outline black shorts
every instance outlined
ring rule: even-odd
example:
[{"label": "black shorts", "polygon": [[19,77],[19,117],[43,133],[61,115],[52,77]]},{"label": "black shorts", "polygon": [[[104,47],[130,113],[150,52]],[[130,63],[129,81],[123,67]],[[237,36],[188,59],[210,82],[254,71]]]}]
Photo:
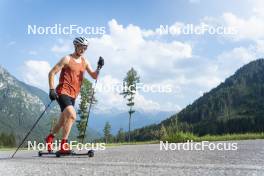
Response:
[{"label": "black shorts", "polygon": [[57,101],[60,107],[61,111],[62,113],[63,111],[66,107],[70,105],[74,106],[75,102],[75,99],[67,95],[61,94],[63,95],[60,95]]}]

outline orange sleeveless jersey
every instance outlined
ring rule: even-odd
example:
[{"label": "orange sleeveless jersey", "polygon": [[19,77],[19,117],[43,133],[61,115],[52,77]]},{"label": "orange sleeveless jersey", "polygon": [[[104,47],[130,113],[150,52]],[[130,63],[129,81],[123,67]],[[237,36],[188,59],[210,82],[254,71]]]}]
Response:
[{"label": "orange sleeveless jersey", "polygon": [[81,63],[78,63],[73,60],[75,59],[70,56],[69,64],[68,65],[63,67],[61,71],[59,80],[59,84],[56,89],[57,94],[60,95],[62,94],[67,95],[75,99],[78,95],[80,91],[84,75],[85,69],[85,62],[83,58],[81,58]]}]

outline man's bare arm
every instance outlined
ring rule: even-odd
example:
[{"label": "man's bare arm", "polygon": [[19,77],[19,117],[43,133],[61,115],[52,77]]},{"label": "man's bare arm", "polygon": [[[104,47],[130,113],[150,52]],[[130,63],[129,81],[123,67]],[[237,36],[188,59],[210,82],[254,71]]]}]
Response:
[{"label": "man's bare arm", "polygon": [[53,67],[49,73],[48,77],[49,79],[49,85],[50,89],[54,89],[54,76],[60,71],[61,71],[62,68],[69,63],[69,57],[66,56],[64,57]]},{"label": "man's bare arm", "polygon": [[86,67],[86,69],[89,74],[93,79],[97,79],[98,75],[99,74],[95,71],[93,71],[93,69],[91,67],[89,62],[85,59]]}]

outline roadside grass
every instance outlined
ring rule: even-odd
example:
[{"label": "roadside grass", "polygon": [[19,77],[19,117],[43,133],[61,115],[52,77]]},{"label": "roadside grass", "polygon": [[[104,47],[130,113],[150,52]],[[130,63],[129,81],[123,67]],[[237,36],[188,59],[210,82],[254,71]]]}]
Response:
[{"label": "roadside grass", "polygon": [[[10,147],[0,146],[0,151],[15,151],[16,149],[16,147]],[[29,148],[21,148],[18,150],[26,150]]]},{"label": "roadside grass", "polygon": [[[177,133],[169,134],[165,136],[160,140],[144,141],[134,141],[128,142],[112,143],[106,143],[105,147],[112,147],[126,145],[134,145],[153,144],[157,144],[161,141],[167,141],[171,143],[180,143],[190,141],[198,142],[205,141],[225,141],[244,140],[264,139],[264,133],[253,133],[233,134],[213,135],[198,136],[188,132],[179,132]],[[16,147],[10,147],[0,146],[0,151],[15,151]],[[26,150],[29,148],[23,147],[25,148],[20,148],[20,150]]]},{"label": "roadside grass", "polygon": [[150,144],[155,144],[159,143],[159,140],[155,140],[151,141],[131,141],[130,143],[128,142],[112,143],[106,143],[106,145],[104,146],[108,147],[112,147],[124,145],[135,145]]},{"label": "roadside grass", "polygon": [[224,141],[239,140],[262,139],[264,139],[264,133],[245,133],[243,134],[232,134],[216,135],[206,135],[201,137],[200,136],[198,140],[203,141]]},{"label": "roadside grass", "polygon": [[179,133],[171,134],[170,134],[162,139],[163,141],[174,142],[185,142],[193,140],[194,142],[207,141],[226,141],[241,140],[264,139],[264,133],[252,133],[234,134],[229,134],[217,135],[213,135],[197,136],[191,133],[177,132]]},{"label": "roadside grass", "polygon": [[106,147],[112,147],[124,145],[133,145],[152,144],[157,144],[161,141],[167,141],[171,143],[180,143],[190,141],[192,140],[193,142],[210,141],[225,141],[244,140],[249,140],[260,139],[264,139],[264,133],[253,133],[233,134],[213,135],[198,136],[188,132],[180,132],[172,134],[171,134],[167,136],[160,140],[146,141],[136,141],[138,142],[133,141],[129,143],[128,142],[116,143],[108,143],[107,142]]}]

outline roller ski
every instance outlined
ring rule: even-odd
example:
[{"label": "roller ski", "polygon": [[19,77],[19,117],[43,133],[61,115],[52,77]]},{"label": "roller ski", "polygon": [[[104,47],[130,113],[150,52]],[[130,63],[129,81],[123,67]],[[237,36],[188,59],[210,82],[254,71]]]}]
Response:
[{"label": "roller ski", "polygon": [[94,150],[90,150],[87,152],[82,153],[78,153],[74,151],[69,149],[68,145],[67,140],[63,139],[61,142],[60,150],[55,152],[52,149],[52,142],[54,137],[51,133],[46,139],[47,147],[47,152],[40,151],[38,152],[38,156],[40,157],[44,155],[55,155],[56,157],[65,156],[82,156],[87,155],[89,157],[93,157],[94,155]]},{"label": "roller ski", "polygon": [[59,151],[56,152],[52,151],[48,152],[50,151],[45,152],[43,151],[39,151],[38,154],[39,157],[46,155],[55,155],[56,157],[67,156],[83,156],[94,157],[94,150],[89,150],[88,152],[82,153],[78,153],[71,150],[72,151],[67,152],[67,153]]}]

